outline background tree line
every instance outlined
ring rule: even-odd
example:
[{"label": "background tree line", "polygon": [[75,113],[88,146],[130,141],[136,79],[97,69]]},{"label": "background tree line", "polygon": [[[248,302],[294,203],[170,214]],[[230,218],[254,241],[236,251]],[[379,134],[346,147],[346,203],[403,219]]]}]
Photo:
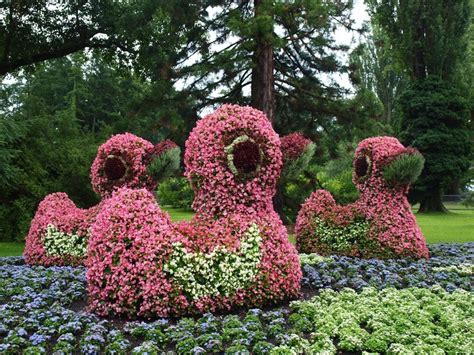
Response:
[{"label": "background tree line", "polygon": [[[98,146],[112,134],[129,131],[152,141],[169,138],[182,145],[202,111],[225,102],[249,104],[266,112],[280,135],[299,130],[316,143],[317,149],[310,167],[281,186],[285,213],[292,220],[302,200],[315,188],[323,187],[331,190],[341,201],[348,202],[358,196],[351,182],[351,155],[357,141],[368,136],[387,134],[398,136],[404,143],[418,147],[426,157],[426,168],[412,195],[413,202],[421,202],[422,211],[442,210],[441,193],[463,189],[469,180],[469,167],[472,162],[473,47],[472,6],[468,0],[404,1],[366,0],[371,22],[358,28],[351,16],[354,4],[350,1],[297,0],[293,1],[151,1],[129,2],[77,0],[67,2],[12,0],[0,4],[0,74],[2,78],[0,109],[0,239],[23,238],[38,203],[48,193],[65,190],[80,207],[91,206],[97,199],[89,185],[89,168]],[[354,48],[335,42],[334,33],[339,26],[361,35],[362,42]],[[333,74],[348,74],[355,88],[352,93],[328,77]],[[169,185],[182,186],[182,182],[170,181]]]}]

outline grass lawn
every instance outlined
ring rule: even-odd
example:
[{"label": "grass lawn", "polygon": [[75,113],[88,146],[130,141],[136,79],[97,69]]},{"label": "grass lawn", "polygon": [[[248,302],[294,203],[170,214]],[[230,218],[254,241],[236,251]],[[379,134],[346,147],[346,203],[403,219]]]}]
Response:
[{"label": "grass lawn", "polygon": [[456,210],[445,214],[441,213],[423,214],[415,214],[419,225],[423,232],[427,241],[429,244],[438,243],[444,243],[465,242],[474,241],[474,210]]},{"label": "grass lawn", "polygon": [[[457,210],[444,214],[415,214],[415,215],[428,243],[430,244],[439,243],[458,243],[474,241],[474,210]],[[0,257],[5,256],[14,256],[22,254],[24,247],[24,243],[6,242],[0,242]],[[189,220],[193,217],[193,212],[181,209],[174,209],[167,206],[162,209],[167,211],[174,222],[184,220]],[[294,242],[294,236],[290,234],[290,241]]]},{"label": "grass lawn", "polygon": [[162,207],[162,210],[167,211],[170,215],[171,221],[176,222],[184,220],[188,221],[189,220],[193,217],[194,213],[194,212],[188,210],[180,209],[175,209],[168,206],[164,206],[166,207]]},{"label": "grass lawn", "polygon": [[22,255],[24,247],[24,243],[12,242],[0,242],[0,257],[9,256],[17,256]]}]

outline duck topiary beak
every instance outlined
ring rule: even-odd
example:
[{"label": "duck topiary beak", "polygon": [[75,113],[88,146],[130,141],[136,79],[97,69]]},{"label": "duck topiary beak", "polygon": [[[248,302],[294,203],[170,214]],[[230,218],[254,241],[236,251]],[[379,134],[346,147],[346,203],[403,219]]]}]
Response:
[{"label": "duck topiary beak", "polygon": [[409,147],[406,151],[400,154],[383,168],[383,176],[388,185],[392,187],[409,185],[415,182],[420,175],[423,169],[425,160],[421,153],[417,150]]}]

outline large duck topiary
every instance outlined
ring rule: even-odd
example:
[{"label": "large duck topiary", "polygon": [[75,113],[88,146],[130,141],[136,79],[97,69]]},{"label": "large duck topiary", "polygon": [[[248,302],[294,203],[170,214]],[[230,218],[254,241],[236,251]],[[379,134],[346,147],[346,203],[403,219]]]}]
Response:
[{"label": "large duck topiary", "polygon": [[426,242],[417,224],[406,196],[410,186],[418,177],[423,167],[424,159],[416,149],[404,147],[395,137],[375,137],[363,140],[357,147],[353,163],[353,181],[360,192],[360,198],[354,203],[343,206],[337,204],[331,194],[324,190],[317,190],[305,201],[298,215],[295,230],[298,251],[302,253],[316,253],[324,255],[338,254],[366,258],[395,258],[399,257],[418,258],[428,258],[429,254]]},{"label": "large duck topiary", "polygon": [[156,202],[152,193],[144,189],[133,190],[124,188],[117,191],[103,205],[92,228],[88,251],[89,265],[87,276],[90,309],[101,315],[120,314],[130,317],[163,317],[223,310],[241,306],[257,307],[295,297],[299,294],[301,273],[297,251],[288,240],[287,231],[273,208],[272,201],[282,166],[282,155],[279,138],[264,114],[256,109],[234,105],[225,105],[198,121],[186,143],[185,159],[186,175],[195,190],[195,199],[193,204],[196,214],[192,221],[173,224]]}]

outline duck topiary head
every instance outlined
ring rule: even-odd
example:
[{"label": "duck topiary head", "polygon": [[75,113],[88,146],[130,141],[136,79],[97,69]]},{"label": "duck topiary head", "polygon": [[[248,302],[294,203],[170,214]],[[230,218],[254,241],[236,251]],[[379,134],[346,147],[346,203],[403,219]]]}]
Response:
[{"label": "duck topiary head", "polygon": [[410,185],[415,182],[422,170],[424,165],[424,158],[418,150],[410,147],[406,148],[395,137],[375,137],[368,138],[360,142],[356,150],[353,162],[353,182],[362,193],[368,188],[379,190],[384,189],[392,190],[394,189],[406,192]]},{"label": "duck topiary head", "polygon": [[103,197],[109,197],[113,191],[121,187],[136,188],[145,188],[151,191],[154,190],[159,181],[168,176],[179,168],[180,150],[178,146],[170,140],[166,140],[155,145],[144,139],[130,133],[125,133],[113,136],[98,148],[98,152],[91,168],[91,179],[93,188],[97,193]]},{"label": "duck topiary head", "polygon": [[282,166],[282,156],[279,137],[272,127],[264,113],[254,108],[227,104],[201,119],[191,133],[186,143],[186,148],[184,160],[186,168],[185,175],[190,181],[195,191],[195,199],[192,207],[199,213],[211,216],[218,217],[233,212],[268,211],[272,209],[272,200],[280,174]]}]

